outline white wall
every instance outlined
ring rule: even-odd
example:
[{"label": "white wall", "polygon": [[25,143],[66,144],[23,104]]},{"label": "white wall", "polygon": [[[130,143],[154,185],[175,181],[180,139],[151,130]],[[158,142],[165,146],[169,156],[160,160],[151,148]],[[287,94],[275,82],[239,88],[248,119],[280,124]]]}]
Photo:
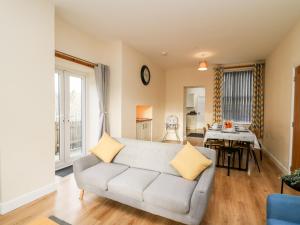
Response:
[{"label": "white wall", "polygon": [[83,32],[71,25],[62,20],[60,17],[56,16],[55,21],[55,49],[74,56],[96,63],[100,63],[104,64],[109,65],[110,69],[110,75],[109,96],[111,104],[109,106],[109,114],[110,132],[112,136],[119,137],[121,136],[121,84],[122,80],[121,73],[121,42],[107,42],[94,38]]},{"label": "white wall", "polygon": [[265,91],[265,121],[264,140],[264,144],[269,152],[275,157],[285,170],[289,170],[289,154],[291,139],[291,124],[292,120],[291,116],[292,98],[292,92],[294,68],[300,65],[300,21],[278,45],[276,49],[267,57],[266,64]]},{"label": "white wall", "polygon": [[[166,71],[166,82],[165,117],[170,115],[174,115],[178,116],[179,120],[179,135],[182,141],[184,130],[184,95],[184,87],[200,87],[205,88],[205,123],[212,123],[213,119],[213,96],[214,74],[212,67],[208,71],[202,72],[198,71],[196,66],[194,67],[184,68],[180,68]],[[170,135],[167,139],[176,139],[174,135]]]},{"label": "white wall", "polygon": [[[122,48],[122,137],[136,138],[136,105],[143,105],[152,106],[152,119],[153,140],[162,140],[164,128],[164,114],[165,92],[165,75],[163,70],[158,66],[154,64],[146,57],[137,51],[123,43]],[[140,77],[140,72],[142,65],[146,65],[149,67],[151,75],[151,79],[148,86],[144,86]]]},{"label": "white wall", "polygon": [[[125,137],[136,138],[136,121],[136,105],[149,105],[153,106],[153,140],[161,140],[164,128],[165,75],[163,70],[158,66],[154,64],[146,57],[137,51],[121,42],[106,42],[90,36],[62,20],[60,17],[56,16],[55,39],[55,49],[93,62],[98,62],[109,65],[111,70],[111,77],[109,89],[110,104],[109,109],[109,119],[111,135],[118,137],[122,136]],[[143,64],[149,65],[151,73],[151,83],[146,87],[142,83],[140,77],[140,69]],[[90,135],[94,128],[91,124],[89,131]],[[89,143],[95,142],[92,140],[88,140]]]},{"label": "white wall", "polygon": [[1,64],[0,87],[0,100],[1,104],[0,119],[1,128],[0,133],[0,148],[1,152],[0,165],[1,188],[0,199],[0,211],[3,213],[46,193],[55,190],[54,181],[54,92],[53,84],[54,62],[54,7],[52,1],[38,1],[34,0],[20,1],[2,1],[0,9],[1,30],[0,59]]}]

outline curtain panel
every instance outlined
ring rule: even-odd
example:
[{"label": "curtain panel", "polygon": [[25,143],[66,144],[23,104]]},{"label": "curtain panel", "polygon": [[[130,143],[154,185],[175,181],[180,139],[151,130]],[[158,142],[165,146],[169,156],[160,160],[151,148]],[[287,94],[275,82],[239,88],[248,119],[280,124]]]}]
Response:
[{"label": "curtain panel", "polygon": [[99,133],[99,139],[101,138],[104,132],[109,133],[108,114],[107,112],[108,108],[108,95],[109,79],[110,71],[108,66],[106,65],[101,64],[97,64],[94,69],[95,73],[96,86],[97,90],[99,107],[99,121],[98,125]]},{"label": "curtain panel", "polygon": [[223,83],[223,67],[217,67],[215,68],[214,87],[214,94],[213,113],[213,117],[214,123],[221,123],[222,121],[222,106],[221,102],[222,94],[223,87],[222,89]]},{"label": "curtain panel", "polygon": [[264,125],[264,83],[265,65],[261,63],[259,64],[255,64],[253,74],[253,89],[252,110],[252,122],[250,128],[256,135],[259,139],[263,137]]}]

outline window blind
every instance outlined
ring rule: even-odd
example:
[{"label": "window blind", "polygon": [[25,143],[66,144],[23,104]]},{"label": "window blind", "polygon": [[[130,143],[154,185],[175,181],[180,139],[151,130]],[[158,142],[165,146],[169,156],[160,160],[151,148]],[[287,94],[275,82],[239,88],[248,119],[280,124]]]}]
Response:
[{"label": "window blind", "polygon": [[252,102],[253,90],[253,70],[246,70],[244,71],[238,71],[224,72],[223,84],[222,101],[222,114],[223,120],[232,120],[236,122],[245,123],[251,123]]}]

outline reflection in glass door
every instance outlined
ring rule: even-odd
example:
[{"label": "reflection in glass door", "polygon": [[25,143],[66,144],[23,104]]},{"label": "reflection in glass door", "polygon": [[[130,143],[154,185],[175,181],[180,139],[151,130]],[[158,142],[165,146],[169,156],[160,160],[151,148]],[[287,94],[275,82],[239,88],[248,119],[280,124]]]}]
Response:
[{"label": "reflection in glass door", "polygon": [[56,168],[59,169],[70,165],[76,159],[85,154],[84,148],[85,114],[85,77],[81,75],[61,70],[56,70],[54,77],[55,83],[55,156]]}]

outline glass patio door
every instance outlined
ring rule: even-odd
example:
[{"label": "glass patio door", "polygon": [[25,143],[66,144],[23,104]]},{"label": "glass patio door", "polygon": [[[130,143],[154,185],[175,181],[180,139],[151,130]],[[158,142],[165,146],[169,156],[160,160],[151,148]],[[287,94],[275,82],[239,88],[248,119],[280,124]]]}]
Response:
[{"label": "glass patio door", "polygon": [[55,157],[56,169],[58,169],[71,165],[74,160],[79,158],[85,154],[85,90],[85,76],[68,71],[56,69],[55,75]]}]

